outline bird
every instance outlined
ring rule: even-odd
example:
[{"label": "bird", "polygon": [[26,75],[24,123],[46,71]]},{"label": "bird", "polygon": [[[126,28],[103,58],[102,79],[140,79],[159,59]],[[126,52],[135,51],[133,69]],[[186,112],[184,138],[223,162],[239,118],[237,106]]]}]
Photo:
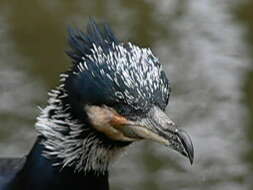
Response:
[{"label": "bird", "polygon": [[91,189],[96,190],[109,190],[109,169],[114,160],[131,144],[144,140],[158,143],[178,152],[187,158],[193,164],[194,150],[191,138],[185,130],[181,129],[169,118],[165,112],[171,92],[171,85],[159,60],[153,53],[150,48],[142,48],[130,42],[120,42],[107,23],[97,23],[94,18],[89,20],[85,31],[70,27],[68,29],[69,50],[65,53],[70,57],[71,63],[67,71],[61,73],[59,77],[59,84],[48,92],[48,101],[46,106],[41,109],[34,127],[37,132],[37,138],[29,153],[24,158],[0,158],[0,190],[53,190],[57,189],[66,190],[72,189],[79,190]]}]

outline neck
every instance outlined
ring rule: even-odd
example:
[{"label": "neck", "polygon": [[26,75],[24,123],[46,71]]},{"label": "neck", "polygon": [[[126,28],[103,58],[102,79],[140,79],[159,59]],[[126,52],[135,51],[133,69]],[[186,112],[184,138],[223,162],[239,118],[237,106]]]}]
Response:
[{"label": "neck", "polygon": [[53,166],[53,160],[45,158],[42,154],[44,147],[40,142],[40,139],[38,139],[27,158],[27,160],[24,166],[17,174],[13,180],[12,180],[7,189],[10,190],[24,190],[28,189],[41,190],[47,189],[48,190],[53,190],[57,189],[66,190],[72,189],[79,190],[91,189],[98,190],[106,190],[109,188],[108,181],[108,171],[101,174],[92,170],[87,172],[78,172],[72,167],[67,167]]},{"label": "neck", "polygon": [[[83,172],[94,170],[100,173],[108,171],[109,163],[111,163],[123,149],[123,148],[130,143],[120,142],[117,143],[105,137],[102,133],[98,133],[87,121],[83,120],[76,116],[81,112],[76,103],[72,102],[71,105],[67,103],[72,101],[68,99],[64,100],[68,97],[60,84],[56,89],[49,93],[49,105],[42,109],[39,117],[37,118],[36,127],[37,132],[43,137],[42,143],[44,147],[43,153],[50,159],[54,159],[55,163],[64,167],[74,166],[76,171]],[[79,110],[77,114],[77,110]]]}]

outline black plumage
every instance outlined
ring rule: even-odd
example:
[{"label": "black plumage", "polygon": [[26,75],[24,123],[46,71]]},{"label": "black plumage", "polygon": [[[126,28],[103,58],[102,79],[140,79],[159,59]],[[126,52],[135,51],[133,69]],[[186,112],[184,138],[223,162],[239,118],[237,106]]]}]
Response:
[{"label": "black plumage", "polygon": [[92,189],[105,190],[109,189],[108,180],[108,172],[101,175],[99,175],[91,171],[87,173],[82,173],[74,172],[74,169],[68,167],[61,170],[61,167],[53,166],[54,162],[42,156],[42,150],[45,148],[40,143],[40,137],[38,139],[28,156],[26,158],[18,159],[9,159],[1,163],[2,164],[6,163],[5,173],[1,173],[4,171],[0,170],[1,174],[3,174],[6,176],[1,176],[2,180],[0,180],[1,184],[0,185],[0,190],[32,190],[30,189],[39,190],[49,190],[64,189],[68,190],[73,189],[77,190]]}]

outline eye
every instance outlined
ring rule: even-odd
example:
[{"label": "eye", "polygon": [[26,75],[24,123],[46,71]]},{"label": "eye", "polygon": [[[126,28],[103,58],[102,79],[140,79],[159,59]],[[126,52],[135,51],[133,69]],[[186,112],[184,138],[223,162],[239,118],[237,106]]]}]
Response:
[{"label": "eye", "polygon": [[117,113],[129,119],[130,120],[134,121],[138,119],[139,117],[143,117],[145,116],[147,111],[139,109],[135,109],[134,107],[129,105],[125,103],[116,103],[112,105],[108,105],[113,108],[117,111]]}]

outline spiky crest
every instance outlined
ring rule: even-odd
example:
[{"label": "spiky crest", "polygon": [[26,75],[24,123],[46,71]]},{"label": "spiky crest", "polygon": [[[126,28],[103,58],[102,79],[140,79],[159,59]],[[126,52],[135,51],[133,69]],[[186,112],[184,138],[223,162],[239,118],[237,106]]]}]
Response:
[{"label": "spiky crest", "polygon": [[108,25],[107,24],[103,24],[99,26],[96,23],[93,19],[90,19],[88,24],[87,27],[86,34],[81,31],[75,30],[69,26],[68,30],[69,34],[68,41],[72,50],[66,52],[72,59],[74,64],[81,62],[83,58],[87,58],[87,56],[92,54],[92,50],[94,45],[98,47],[102,47],[104,51],[109,51],[111,47],[112,43],[117,44],[119,44],[119,42]]},{"label": "spiky crest", "polygon": [[48,106],[43,109],[36,124],[36,130],[46,139],[43,143],[45,147],[45,156],[56,158],[58,164],[64,166],[73,166],[79,171],[83,171],[94,170],[100,172],[106,171],[110,162],[122,149],[126,144],[113,142],[102,135],[97,133],[85,120],[84,105],[88,104],[93,105],[106,105],[115,108],[117,112],[125,116],[134,115],[142,116],[141,114],[146,113],[153,104],[158,106],[163,110],[167,104],[170,92],[170,88],[166,77],[157,58],[153,55],[150,49],[140,48],[130,43],[123,44],[118,41],[108,26],[104,25],[100,27],[92,20],[90,20],[86,33],[69,29],[69,42],[72,49],[66,53],[72,58],[73,65],[69,71],[60,75],[60,82],[59,86],[49,92]]}]

